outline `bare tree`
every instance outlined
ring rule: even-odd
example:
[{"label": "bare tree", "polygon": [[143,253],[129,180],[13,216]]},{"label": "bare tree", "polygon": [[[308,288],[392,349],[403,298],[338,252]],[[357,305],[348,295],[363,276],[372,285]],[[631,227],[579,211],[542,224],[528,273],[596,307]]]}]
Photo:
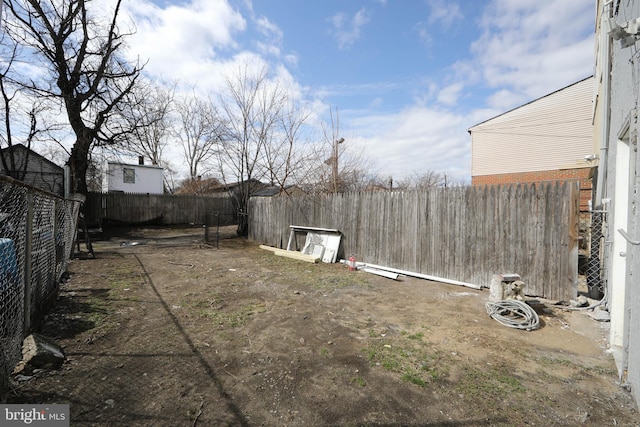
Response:
[{"label": "bare tree", "polygon": [[16,151],[12,149],[16,143],[14,140],[13,126],[16,122],[16,116],[21,114],[12,108],[18,91],[12,91],[8,88],[4,79],[0,75],[0,93],[2,97],[3,113],[3,125],[4,135],[0,135],[0,159],[4,173],[13,178],[23,181],[27,173],[28,168],[31,145],[38,132],[37,119],[40,105],[36,104],[28,111],[24,113],[29,122],[26,128],[26,133],[20,140],[27,149],[23,156],[18,156]]},{"label": "bare tree", "polygon": [[333,109],[330,109],[330,126],[322,126],[325,141],[331,146],[331,155],[329,159],[324,162],[331,167],[331,191],[336,194],[340,191],[344,191],[344,186],[340,176],[339,162],[341,151],[341,144],[345,141],[344,137],[340,136],[340,123],[338,110],[336,107],[334,115]]},{"label": "bare tree", "polygon": [[44,77],[36,79],[26,76],[19,80],[20,84],[38,96],[57,103],[66,114],[66,118],[75,138],[68,161],[72,176],[72,191],[87,193],[86,179],[90,153],[93,146],[113,144],[123,139],[130,130],[123,127],[116,108],[122,104],[135,86],[142,66],[126,61],[120,54],[125,38],[129,33],[121,32],[118,23],[121,0],[116,0],[107,20],[99,19],[88,6],[92,4],[90,0],[4,0],[7,16],[4,29],[33,59],[34,64],[42,65]]},{"label": "bare tree", "polygon": [[[3,67],[0,71],[0,104],[2,108],[2,127],[4,132],[0,132],[0,162],[2,166],[3,173],[16,179],[24,181],[29,171],[36,172],[37,164],[30,165],[31,146],[41,132],[41,129],[38,122],[42,112],[46,109],[44,104],[40,101],[28,102],[23,95],[24,90],[16,83],[12,75],[18,72],[14,70],[14,64],[19,61],[18,56],[19,47],[4,31],[0,36],[0,55]],[[16,144],[22,144],[27,150],[13,149]]]},{"label": "bare tree", "polygon": [[318,142],[311,147],[312,155],[308,157],[313,160],[307,163],[308,173],[307,181],[312,182],[313,192],[320,193],[336,193],[366,190],[379,181],[373,167],[371,158],[363,147],[359,147],[347,137],[343,137],[343,132],[340,127],[340,119],[338,110],[333,108],[329,112],[329,123],[322,123],[322,136]]},{"label": "bare tree", "polygon": [[203,174],[208,172],[214,159],[225,131],[222,120],[216,108],[209,102],[203,100],[193,94],[175,101],[175,108],[177,127],[175,134],[182,147],[185,160],[189,166],[189,178],[193,180]]},{"label": "bare tree", "polygon": [[123,105],[122,114],[123,118],[129,122],[127,127],[131,130],[126,142],[126,148],[134,154],[148,158],[152,164],[164,166],[166,161],[163,157],[164,150],[171,135],[173,122],[172,113],[175,91],[175,86],[168,87],[149,81],[144,81],[137,85],[131,93],[130,99],[134,99],[135,103],[127,103]]},{"label": "bare tree", "polygon": [[441,187],[445,186],[446,180],[446,175],[442,173],[429,170],[422,172],[415,172],[396,183],[396,188],[401,189],[424,189]]},{"label": "bare tree", "polygon": [[[219,168],[224,181],[228,184],[233,180],[237,183],[229,193],[236,200],[239,216],[237,233],[245,236],[248,231],[248,223],[246,213],[250,196],[260,179],[266,176],[274,179],[278,175],[275,170],[268,171],[269,158],[275,165],[275,153],[267,149],[275,139],[281,137],[279,130],[283,112],[287,102],[287,94],[277,83],[268,80],[267,68],[252,70],[248,64],[243,64],[233,75],[227,75],[225,88],[221,96],[220,103],[227,125],[227,130],[224,141],[219,152]],[[289,128],[289,136],[283,137],[285,151],[291,148],[295,135],[295,128]]]},{"label": "bare tree", "polygon": [[354,192],[361,191],[373,191],[377,192],[384,191],[388,191],[392,189],[388,179],[384,179],[380,175],[365,167],[361,168],[351,169],[348,171],[343,173],[341,176],[342,187],[344,191]]},{"label": "bare tree", "polygon": [[181,194],[211,194],[220,190],[220,189],[224,189],[224,185],[218,178],[205,176],[198,179],[192,179],[188,178],[183,180],[179,185],[179,190]]},{"label": "bare tree", "polygon": [[284,104],[277,115],[277,123],[265,142],[263,149],[264,153],[263,157],[264,167],[271,185],[280,187],[281,191],[287,193],[287,184],[301,178],[301,172],[308,158],[304,151],[300,149],[302,129],[308,120],[309,114],[305,105],[296,105],[291,95],[284,94]]},{"label": "bare tree", "polygon": [[62,194],[64,190],[64,173],[50,166],[51,155],[36,155],[32,148],[33,143],[39,140],[40,135],[46,131],[46,124],[41,124],[41,119],[46,111],[46,104],[38,101],[29,102],[23,95],[24,90],[9,77],[16,57],[16,45],[10,46],[10,42],[5,35],[0,37],[1,54],[4,60],[4,66],[0,72],[0,104],[2,108],[2,126],[3,132],[0,132],[0,173],[11,177],[50,192]]}]

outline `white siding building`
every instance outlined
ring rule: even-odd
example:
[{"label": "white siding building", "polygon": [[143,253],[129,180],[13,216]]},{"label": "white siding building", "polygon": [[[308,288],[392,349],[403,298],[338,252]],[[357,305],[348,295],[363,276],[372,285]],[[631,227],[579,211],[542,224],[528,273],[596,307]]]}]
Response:
[{"label": "white siding building", "polygon": [[163,168],[156,166],[149,166],[141,164],[135,165],[116,162],[107,162],[105,174],[103,178],[102,191],[107,192],[145,193],[152,194],[163,194]]},{"label": "white siding building", "polygon": [[[586,168],[590,168],[595,165],[586,161],[584,157],[593,154],[593,132],[592,119],[594,84],[594,77],[589,77],[469,128],[472,140],[472,177],[474,184],[494,184],[516,182],[533,182],[547,180],[556,180],[553,173],[545,176],[544,172]],[[509,177],[505,180],[497,179],[501,175],[531,173],[529,180],[525,176]]]}]

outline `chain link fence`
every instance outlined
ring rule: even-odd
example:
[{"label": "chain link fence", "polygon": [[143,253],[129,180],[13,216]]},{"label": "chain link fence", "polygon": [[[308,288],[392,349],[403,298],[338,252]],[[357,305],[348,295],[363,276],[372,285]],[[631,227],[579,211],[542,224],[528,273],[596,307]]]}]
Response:
[{"label": "chain link fence", "polygon": [[587,287],[590,298],[597,299],[601,299],[605,293],[603,276],[604,248],[604,241],[603,226],[606,220],[606,211],[591,211],[590,243],[587,270]]},{"label": "chain link fence", "polygon": [[209,213],[205,214],[203,227],[204,229],[204,241],[218,248],[220,240],[237,237],[237,216],[232,214],[217,213]]},{"label": "chain link fence", "polygon": [[37,328],[48,308],[56,300],[60,280],[67,267],[75,237],[77,218],[82,199],[66,200],[24,184],[7,177],[0,176],[0,391],[7,390],[9,383],[9,375],[21,358],[21,348],[24,335]]}]

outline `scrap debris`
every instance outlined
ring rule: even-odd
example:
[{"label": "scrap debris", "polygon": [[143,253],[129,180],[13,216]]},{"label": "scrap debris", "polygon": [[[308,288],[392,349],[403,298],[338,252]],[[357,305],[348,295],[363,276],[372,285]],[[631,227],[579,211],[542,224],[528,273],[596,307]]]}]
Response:
[{"label": "scrap debris", "polygon": [[169,264],[176,265],[185,266],[190,268],[194,268],[195,266],[194,264],[180,263],[175,262],[171,261],[168,261]]},{"label": "scrap debris", "polygon": [[305,254],[297,251],[284,250],[277,248],[264,245],[258,246],[262,249],[272,251],[275,255],[313,263],[318,263],[321,258],[316,256],[310,255]]},{"label": "scrap debris", "polygon": [[[290,225],[290,235],[286,250],[281,249],[264,245],[259,246],[261,249],[270,250],[276,255],[313,263],[317,263],[321,261],[327,263],[335,263],[338,250],[340,246],[341,234],[339,230],[324,228]],[[299,251],[293,248],[297,249],[296,233],[306,233],[305,243],[303,248]]]},{"label": "scrap debris", "polygon": [[[376,274],[396,280],[400,275],[413,277],[433,281],[468,287],[474,289],[480,290],[482,286],[474,284],[435,276],[388,267],[369,263],[357,262],[356,264],[356,268],[373,274]],[[339,261],[345,265],[349,265],[349,261],[344,259]],[[394,275],[388,275],[388,273],[392,273]]]}]

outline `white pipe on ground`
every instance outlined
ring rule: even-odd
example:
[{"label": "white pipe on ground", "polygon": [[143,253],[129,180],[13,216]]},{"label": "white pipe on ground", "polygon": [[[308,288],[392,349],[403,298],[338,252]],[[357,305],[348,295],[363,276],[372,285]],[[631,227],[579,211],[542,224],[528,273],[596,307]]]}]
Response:
[{"label": "white pipe on ground", "polygon": [[365,268],[360,268],[361,270],[371,274],[373,274],[388,278],[393,280],[397,280],[399,274],[391,272],[377,269],[376,269],[369,267],[363,267]]},{"label": "white pipe on ground", "polygon": [[449,279],[413,272],[387,267],[377,265],[373,264],[365,263],[365,267],[369,267],[380,270],[388,271],[408,276],[434,281],[450,284],[468,287],[479,290],[481,286],[465,282]]},{"label": "white pipe on ground", "polygon": [[[482,289],[482,286],[470,283],[428,275],[420,273],[413,272],[387,267],[377,265],[368,263],[361,262],[357,262],[356,267],[361,270],[363,270],[368,267],[374,269],[396,273],[400,275],[410,276],[413,277],[455,285],[463,286],[478,290]],[[342,259],[338,262],[345,264],[349,263],[348,261]]]}]

